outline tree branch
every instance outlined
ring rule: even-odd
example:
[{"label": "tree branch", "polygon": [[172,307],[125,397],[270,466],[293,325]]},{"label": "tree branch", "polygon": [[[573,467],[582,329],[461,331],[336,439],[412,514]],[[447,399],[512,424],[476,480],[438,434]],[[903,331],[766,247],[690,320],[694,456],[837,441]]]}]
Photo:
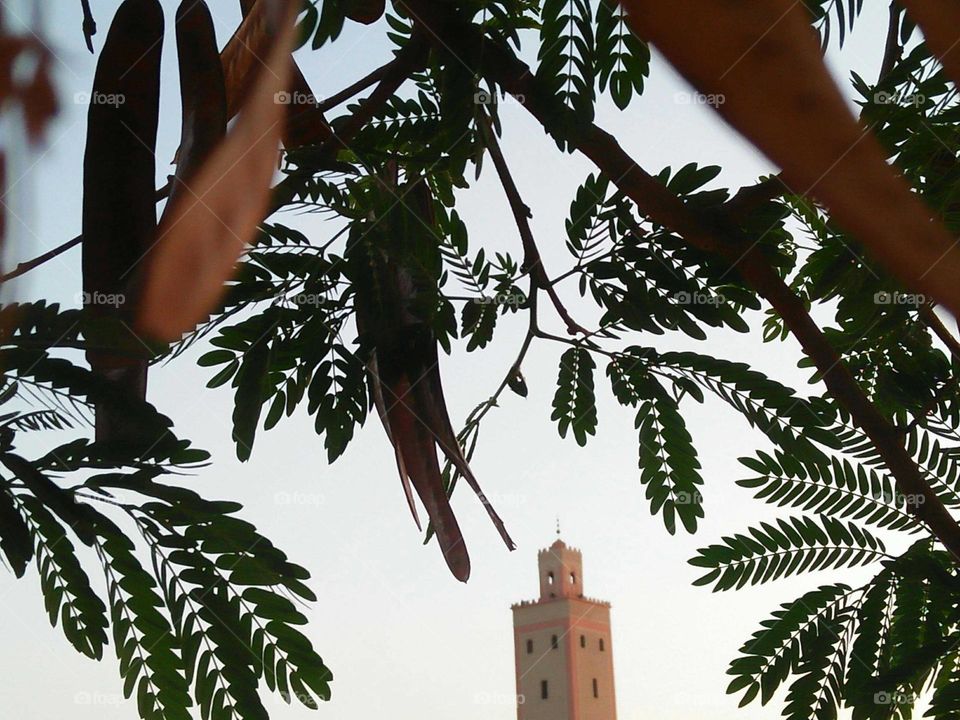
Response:
[{"label": "tree branch", "polygon": [[381,80],[388,73],[393,61],[374,70],[366,76],[340,91],[318,103],[317,108],[321,111],[327,111],[341,104]]},{"label": "tree branch", "polygon": [[334,134],[317,147],[312,165],[298,168],[276,186],[267,217],[292,201],[300,184],[328,163],[342,149],[349,149],[348,144],[383,105],[415,71],[423,67],[426,60],[429,45],[421,34],[415,33],[408,43],[399,51],[393,61],[383,67],[378,85],[369,96],[360,102],[356,111]]},{"label": "tree branch", "polygon": [[[641,211],[657,222],[672,229],[699,250],[723,256],[759,294],[771,304],[800,343],[806,355],[812,359],[829,391],[872,441],[894,478],[899,493],[924,499],[910,506],[913,512],[933,533],[955,557],[960,558],[960,527],[924,478],[906,450],[896,429],[881,415],[856,382],[843,360],[810,316],[803,303],[786,284],[757,248],[739,233],[734,222],[718,223],[695,212],[634,162],[624,151],[614,137],[594,124],[578,123],[572,117],[566,139],[608,176]],[[537,81],[535,74],[507,48],[484,37],[472,27],[449,24],[435,29],[444,47],[456,47],[462,57],[481,59],[483,72],[495,80],[505,91],[524,99],[523,105],[545,128],[558,127],[557,119],[571,112]]]},{"label": "tree branch", "polygon": [[[82,243],[82,235],[78,235],[57,247],[30,260],[22,262],[10,271],[0,276],[0,284],[16,278],[60,255],[72,248]],[[169,196],[171,184],[168,180],[168,183],[156,191],[156,201],[159,202],[163,199]]]},{"label": "tree branch", "polygon": [[902,9],[897,0],[892,0],[889,9],[889,19],[884,53],[878,78],[878,82],[882,82],[894,67],[902,56],[903,48],[900,42],[900,20]]},{"label": "tree branch", "polygon": [[10,271],[0,276],[0,284],[1,284],[20,276],[33,269],[56,257],[70,249],[78,245],[82,242],[82,235],[79,235],[53,249],[34,258],[28,261],[21,262]]},{"label": "tree branch", "polygon": [[948,349],[956,362],[960,363],[960,343],[949,331],[936,314],[933,307],[927,303],[921,310],[921,316],[927,325]]},{"label": "tree branch", "polygon": [[524,251],[523,268],[531,274],[532,290],[543,290],[548,294],[557,312],[566,324],[568,332],[572,335],[579,333],[587,334],[587,330],[574,321],[560,299],[553,284],[549,279],[544,269],[541,256],[529,224],[530,209],[523,201],[502,152],[486,113],[482,112],[478,121],[485,138],[485,142],[510,206],[517,225]]}]

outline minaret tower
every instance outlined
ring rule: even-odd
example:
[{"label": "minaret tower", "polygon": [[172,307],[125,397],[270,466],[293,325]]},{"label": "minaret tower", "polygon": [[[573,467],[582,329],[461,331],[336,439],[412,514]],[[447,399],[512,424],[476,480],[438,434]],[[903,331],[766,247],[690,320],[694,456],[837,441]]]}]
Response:
[{"label": "minaret tower", "polygon": [[560,539],[558,526],[558,538],[549,548],[541,550],[538,557],[540,596],[538,600],[520,602],[512,606],[513,616],[519,720],[616,720],[616,712],[609,603],[583,597],[582,552],[568,546]]}]

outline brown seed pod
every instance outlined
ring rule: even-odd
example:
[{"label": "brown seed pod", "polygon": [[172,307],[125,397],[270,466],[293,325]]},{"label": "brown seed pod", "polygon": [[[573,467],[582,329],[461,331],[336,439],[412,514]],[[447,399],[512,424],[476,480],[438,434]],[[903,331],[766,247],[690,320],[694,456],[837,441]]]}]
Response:
[{"label": "brown seed pod", "polygon": [[176,19],[176,32],[181,93],[182,123],[181,137],[176,174],[167,207],[171,207],[178,194],[189,190],[189,182],[225,135],[227,120],[227,103],[222,64],[220,59],[213,22],[207,4],[202,0],[183,0],[178,8]]},{"label": "brown seed pod", "polygon": [[169,341],[176,340],[203,320],[221,297],[238,259],[266,213],[284,122],[283,106],[274,101],[276,94],[286,87],[291,66],[290,55],[294,37],[294,3],[289,0],[267,0],[264,20],[271,42],[263,56],[263,62],[234,126],[190,179],[190,193],[181,192],[164,213],[144,288],[143,301],[138,318],[138,328],[151,337]]},{"label": "brown seed pod", "polygon": [[[142,262],[156,234],[155,177],[155,151],[158,117],[161,50],[164,31],[163,13],[157,0],[125,0],[118,9],[99,59],[90,98],[83,182],[82,257],[84,305],[87,312],[87,357],[94,372],[116,382],[118,394],[145,397],[147,364],[142,345],[130,329],[139,299],[138,275]],[[116,439],[124,434],[125,418],[119,409],[123,404],[106,403],[96,407],[96,436],[98,440]]]}]

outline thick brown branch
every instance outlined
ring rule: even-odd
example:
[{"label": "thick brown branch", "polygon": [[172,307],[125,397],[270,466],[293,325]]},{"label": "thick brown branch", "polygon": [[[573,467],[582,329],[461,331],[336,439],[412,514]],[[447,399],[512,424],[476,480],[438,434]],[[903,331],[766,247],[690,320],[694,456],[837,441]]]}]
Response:
[{"label": "thick brown branch", "polygon": [[934,308],[929,305],[925,305],[921,310],[921,316],[927,325],[948,349],[956,362],[960,363],[960,343],[949,331],[940,319],[936,314]]},{"label": "thick brown branch", "polygon": [[566,324],[568,332],[572,335],[579,333],[587,334],[587,330],[574,321],[559,297],[554,286],[550,281],[543,266],[542,259],[529,223],[530,210],[521,197],[487,116],[483,114],[478,122],[484,135],[486,144],[517,225],[524,252],[523,268],[530,273],[534,290],[543,290],[548,294],[557,312]]},{"label": "thick brown branch", "polygon": [[[896,481],[899,492],[919,500],[910,506],[914,513],[955,556],[960,558],[960,527],[924,478],[906,450],[896,430],[877,410],[850,374],[843,360],[810,316],[804,305],[757,249],[695,213],[639,166],[626,154],[614,137],[595,125],[570,121],[567,140],[611,179],[647,216],[678,233],[689,243],[702,251],[720,254],[774,307],[817,367],[826,386],[839,405],[845,408],[876,447]],[[487,42],[472,28],[448,26],[440,30],[444,45],[457,48],[465,57],[482,58],[484,72],[512,95],[524,98],[524,107],[547,128],[554,127],[567,110],[553,95],[543,89],[528,66],[501,45]]]},{"label": "thick brown branch", "polygon": [[892,0],[889,10],[889,19],[884,53],[878,78],[878,82],[882,82],[894,67],[902,56],[903,48],[900,42],[900,30],[902,9],[897,0]]},{"label": "thick brown branch", "polygon": [[424,66],[429,45],[421,35],[415,35],[384,68],[379,83],[370,95],[360,102],[355,112],[333,135],[318,146],[312,166],[301,167],[277,185],[267,217],[292,201],[304,180],[329,163],[341,149],[349,149],[349,144],[363,127],[413,73]]},{"label": "thick brown branch", "polygon": [[384,65],[374,70],[364,77],[335,94],[323,99],[323,101],[318,103],[318,109],[325,112],[343,103],[382,79],[388,72],[393,62]]}]

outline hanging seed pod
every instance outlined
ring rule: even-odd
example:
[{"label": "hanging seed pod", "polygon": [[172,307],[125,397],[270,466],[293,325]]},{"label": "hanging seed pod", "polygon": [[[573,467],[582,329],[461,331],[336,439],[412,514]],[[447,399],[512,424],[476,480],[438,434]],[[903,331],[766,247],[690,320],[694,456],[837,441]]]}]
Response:
[{"label": "hanging seed pod", "polygon": [[445,486],[438,457],[441,453],[479,497],[500,536],[511,551],[515,546],[503,523],[483,492],[464,455],[448,415],[439,368],[438,341],[428,316],[431,308],[436,308],[441,262],[431,229],[435,222],[433,199],[425,178],[413,178],[398,187],[396,165],[388,167],[381,179],[388,192],[389,209],[372,218],[370,227],[357,227],[350,240],[347,262],[356,293],[357,324],[361,343],[367,353],[368,382],[378,414],[394,450],[396,463],[407,502],[419,527],[412,491],[420,498],[449,569],[457,579],[466,583],[470,574],[469,556]]},{"label": "hanging seed pod", "polygon": [[264,29],[271,41],[235,124],[189,181],[191,192],[181,192],[165,211],[144,288],[143,301],[138,317],[138,327],[149,336],[168,341],[176,340],[204,319],[220,298],[239,258],[267,211],[273,174],[276,167],[284,115],[275,97],[288,83],[294,34],[294,3],[289,0],[267,0],[263,17]]},{"label": "hanging seed pod", "polygon": [[227,104],[223,73],[213,22],[207,4],[202,0],[183,0],[178,8],[176,19],[176,31],[181,95],[182,121],[181,140],[175,177],[167,207],[172,207],[180,192],[190,192],[190,183],[197,171],[224,137],[227,121]]},{"label": "hanging seed pod", "polygon": [[96,438],[101,441],[122,438],[129,420],[123,411],[125,398],[145,398],[147,365],[142,342],[130,330],[139,298],[138,278],[140,266],[156,234],[155,181],[155,150],[158,120],[161,51],[164,29],[163,13],[157,0],[125,0],[118,9],[99,59],[90,98],[84,168],[82,269],[88,350],[87,357],[94,372],[115,382],[116,401],[98,404],[96,411]]}]

